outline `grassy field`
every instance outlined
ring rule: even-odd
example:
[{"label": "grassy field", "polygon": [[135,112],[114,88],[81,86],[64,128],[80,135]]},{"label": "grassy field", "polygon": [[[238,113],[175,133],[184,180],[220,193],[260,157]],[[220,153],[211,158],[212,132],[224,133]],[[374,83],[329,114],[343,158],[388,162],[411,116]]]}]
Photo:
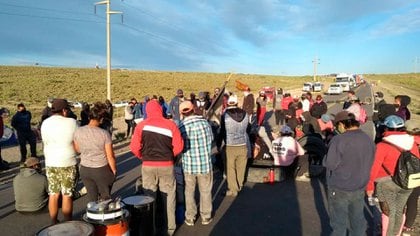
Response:
[{"label": "grassy field", "polygon": [[[106,100],[106,69],[60,68],[36,67],[0,66],[0,107],[7,107],[13,114],[17,103],[23,102],[32,113],[34,122],[39,120],[41,110],[45,107],[48,97],[60,97],[75,101],[85,101],[89,103]],[[168,101],[172,98],[178,88],[182,88],[187,96],[192,92],[206,91],[213,92],[214,88],[222,86],[229,74],[172,72],[133,71],[128,70],[113,70],[111,75],[112,79],[112,101],[127,100],[135,96],[140,101],[147,95],[161,95]],[[287,90],[291,90],[301,87],[303,82],[312,80],[312,76],[277,76],[265,75],[233,74],[226,89],[235,93],[240,92],[235,89],[235,79],[248,84],[255,93],[263,86],[281,87]],[[408,91],[412,96],[415,112],[420,112],[418,98],[420,94],[420,74],[399,74],[397,75],[364,75],[368,80],[397,89],[386,91],[394,96],[401,90]],[[332,78],[322,78],[322,80],[328,82]]]}]

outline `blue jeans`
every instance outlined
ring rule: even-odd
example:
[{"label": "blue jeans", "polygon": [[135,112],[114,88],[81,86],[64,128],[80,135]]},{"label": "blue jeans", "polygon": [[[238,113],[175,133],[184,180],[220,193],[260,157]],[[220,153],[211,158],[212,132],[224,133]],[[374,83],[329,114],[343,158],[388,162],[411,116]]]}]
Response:
[{"label": "blue jeans", "polygon": [[347,229],[350,236],[351,235],[356,235],[354,236],[366,235],[366,231],[367,227],[366,220],[364,216],[364,200],[365,194],[363,190],[351,191],[344,191],[332,188],[328,188],[328,201],[329,209],[330,225],[333,231],[332,235],[342,236],[347,234]]},{"label": "blue jeans", "polygon": [[185,198],[186,208],[185,217],[188,219],[195,219],[197,214],[197,207],[195,199],[196,185],[198,184],[199,193],[200,195],[200,215],[202,219],[207,218],[211,218],[212,208],[212,192],[211,192],[213,185],[213,174],[211,170],[210,173],[204,174],[190,174],[184,173],[185,183]]},{"label": "blue jeans", "polygon": [[407,202],[407,200],[413,190],[407,190],[403,189],[394,183],[391,178],[383,181],[377,182],[376,187],[376,194],[380,202],[386,202],[389,208],[389,214],[388,216],[389,220],[388,224],[387,235],[398,235],[403,220],[404,208]]}]

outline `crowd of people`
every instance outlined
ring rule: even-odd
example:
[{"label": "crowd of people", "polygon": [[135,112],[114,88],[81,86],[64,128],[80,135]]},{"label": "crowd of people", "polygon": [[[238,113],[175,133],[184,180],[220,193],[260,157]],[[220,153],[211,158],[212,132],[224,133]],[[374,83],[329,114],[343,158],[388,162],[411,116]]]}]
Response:
[{"label": "crowd of people", "polygon": [[[256,99],[248,86],[243,92],[243,101],[239,101],[238,94],[228,93],[225,89],[215,88],[213,96],[204,91],[185,97],[182,89],[178,89],[168,105],[162,96],[146,96],[140,103],[133,97],[124,109],[124,118],[127,128],[125,136],[130,139],[130,151],[141,160],[142,186],[144,194],[162,198],[165,220],[162,232],[171,236],[176,230],[175,218],[177,183],[174,166],[181,162],[183,174],[185,202],[185,224],[193,227],[199,216],[203,225],[211,224],[213,218],[212,195],[213,171],[220,171],[225,174],[227,182],[226,197],[236,197],[244,189],[246,168],[256,160],[261,159],[272,162],[271,166],[280,168],[282,175],[281,180],[310,181],[311,178],[320,176],[326,179],[330,223],[333,235],[363,235],[366,230],[366,221],[363,212],[365,200],[377,198],[383,215],[382,226],[386,235],[398,235],[402,230],[411,231],[420,189],[404,189],[393,182],[392,178],[401,149],[408,150],[419,159],[419,129],[410,120],[410,97],[401,95],[395,97],[394,103],[386,103],[382,92],[374,93],[374,112],[372,118],[376,131],[375,141],[359,128],[368,121],[367,111],[354,91],[349,91],[341,111],[336,114],[328,114],[328,107],[321,94],[314,96],[309,92],[297,96],[281,89],[276,90],[271,104],[264,91],[259,91]],[[112,140],[113,107],[110,101],[83,105],[78,123],[67,101],[63,99],[52,99],[44,110],[40,127],[47,176],[41,174],[40,161],[37,157],[35,136],[30,124],[32,114],[20,103],[11,123],[17,132],[20,147],[22,168],[14,181],[16,210],[23,213],[40,211],[48,206],[52,224],[57,224],[59,207],[65,220],[72,220],[73,197],[79,176],[86,188],[88,201],[99,201],[111,199],[111,191],[117,172]],[[208,118],[207,114],[219,107],[216,121]],[[195,194],[197,186],[200,197],[199,210],[195,201]],[[268,114],[271,110],[275,118],[274,126],[268,120]],[[25,195],[26,186],[31,186],[33,195]],[[28,159],[26,147],[28,142],[31,154]],[[311,169],[315,166],[322,170],[315,173]],[[0,165],[8,165],[1,159]],[[80,164],[75,157],[80,156]]]}]

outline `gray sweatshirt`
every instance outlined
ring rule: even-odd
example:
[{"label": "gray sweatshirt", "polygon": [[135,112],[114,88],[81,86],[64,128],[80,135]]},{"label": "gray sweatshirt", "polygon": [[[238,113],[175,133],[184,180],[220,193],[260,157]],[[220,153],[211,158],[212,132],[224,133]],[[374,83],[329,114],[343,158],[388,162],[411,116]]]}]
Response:
[{"label": "gray sweatshirt", "polygon": [[335,136],[331,141],[328,151],[327,156],[324,160],[324,165],[327,170],[326,176],[328,187],[344,191],[352,191],[363,190],[366,186],[370,177],[370,171],[373,163],[375,151],[375,144],[368,135],[358,128],[357,130],[349,130],[342,134]]}]

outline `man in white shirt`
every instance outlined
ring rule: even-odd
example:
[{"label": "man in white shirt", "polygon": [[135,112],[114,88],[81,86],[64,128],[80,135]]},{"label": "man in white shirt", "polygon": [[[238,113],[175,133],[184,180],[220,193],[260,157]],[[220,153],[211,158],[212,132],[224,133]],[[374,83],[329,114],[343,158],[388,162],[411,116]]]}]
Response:
[{"label": "man in white shirt", "polygon": [[77,127],[76,120],[71,118],[66,118],[69,107],[67,101],[63,99],[54,99],[51,108],[53,115],[45,120],[42,124],[41,129],[41,133],[44,145],[44,151],[46,171],[48,181],[49,203],[49,211],[52,224],[58,223],[57,222],[59,198],[61,193],[62,199],[62,213],[66,221],[72,219],[72,209],[73,207],[72,196],[76,183],[76,178],[77,174],[75,152],[73,145],[73,136]]}]

